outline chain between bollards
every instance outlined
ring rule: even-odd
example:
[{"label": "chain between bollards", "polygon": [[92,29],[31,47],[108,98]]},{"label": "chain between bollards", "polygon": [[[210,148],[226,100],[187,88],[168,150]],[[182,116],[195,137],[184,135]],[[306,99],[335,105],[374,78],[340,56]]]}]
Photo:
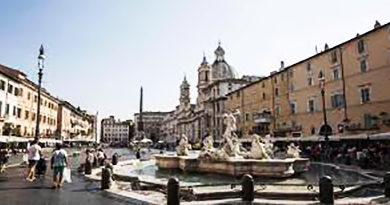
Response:
[{"label": "chain between bollards", "polygon": [[167,205],[179,205],[180,203],[180,190],[179,183],[178,179],[174,178],[170,178],[168,181],[167,188]]}]

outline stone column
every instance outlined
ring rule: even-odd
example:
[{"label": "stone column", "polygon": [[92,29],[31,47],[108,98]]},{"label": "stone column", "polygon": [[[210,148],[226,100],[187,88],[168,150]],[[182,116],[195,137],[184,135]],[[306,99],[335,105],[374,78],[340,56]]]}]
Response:
[{"label": "stone column", "polygon": [[101,188],[102,190],[106,189],[110,189],[111,185],[111,179],[112,173],[110,169],[108,168],[102,168],[101,183]]},{"label": "stone column", "polygon": [[254,198],[254,181],[251,175],[247,174],[243,176],[242,181],[242,200],[248,202],[253,202]]},{"label": "stone column", "polygon": [[384,181],[385,191],[384,189],[385,196],[390,198],[390,172],[387,172],[384,177]]},{"label": "stone column", "polygon": [[90,161],[86,160],[84,167],[84,171],[86,175],[88,175],[92,173],[92,163]]},{"label": "stone column", "polygon": [[332,180],[330,176],[324,176],[323,178],[322,176],[319,182],[319,200],[321,204],[334,204],[334,197],[333,184]]},{"label": "stone column", "polygon": [[116,154],[115,153],[112,157],[112,163],[113,165],[117,165],[118,161],[118,155]]},{"label": "stone column", "polygon": [[168,180],[167,189],[167,205],[178,205],[180,204],[179,187],[179,181],[175,178],[171,178]]}]

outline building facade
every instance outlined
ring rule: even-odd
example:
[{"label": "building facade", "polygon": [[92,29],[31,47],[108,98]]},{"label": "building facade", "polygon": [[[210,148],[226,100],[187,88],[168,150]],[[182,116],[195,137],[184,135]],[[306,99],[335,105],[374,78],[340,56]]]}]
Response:
[{"label": "building facade", "polygon": [[[4,135],[8,135],[28,137],[35,137],[36,124],[37,118],[37,107],[38,95],[37,97],[38,86],[27,78],[23,72],[6,66],[0,65],[0,134]],[[49,93],[45,88],[41,88],[40,123],[39,137],[44,138],[54,138],[59,139],[70,138],[72,133],[84,133],[93,135],[95,129],[91,122],[95,120],[96,116],[89,115],[84,111],[83,115],[69,103],[58,99]],[[74,118],[78,118],[84,129],[69,128],[72,120],[70,116],[79,116]]]},{"label": "building facade", "polygon": [[240,78],[235,70],[225,59],[225,52],[220,43],[214,53],[216,58],[213,63],[209,64],[204,56],[198,70],[197,95],[196,104],[191,104],[190,95],[190,86],[185,77],[180,87],[180,92],[179,105],[164,119],[163,126],[168,128],[164,134],[168,141],[173,141],[172,138],[178,139],[182,134],[186,135],[192,144],[199,143],[205,135],[210,134],[214,136],[215,140],[220,140],[224,129],[223,119],[223,114],[232,110],[226,110],[226,95],[231,92],[247,84],[252,81],[260,79],[255,76],[245,76]]},{"label": "building facade", "polygon": [[[278,72],[273,72],[268,76],[228,94],[227,107],[240,110],[241,114],[238,126],[239,131],[245,136],[252,132],[263,134],[270,133],[276,137],[291,136],[303,136],[318,135],[320,127],[324,124],[323,105],[326,109],[327,123],[331,126],[333,135],[346,135],[362,133],[377,133],[390,131],[390,122],[389,118],[390,108],[390,93],[388,89],[390,85],[390,24],[382,25],[376,23],[374,29],[331,48],[326,44],[324,50],[308,58],[287,67],[281,66]],[[322,87],[324,91],[324,105],[321,93]]]},{"label": "building facade", "polygon": [[[159,140],[161,135],[161,131],[162,123],[164,119],[169,113],[170,112],[155,112],[145,111],[147,112],[142,112],[143,132],[144,130],[145,136],[146,138],[150,139],[155,142]],[[139,113],[135,113],[134,116],[134,122],[135,130],[138,130],[139,118]]]},{"label": "building facade", "polygon": [[114,142],[117,143],[122,143],[127,144],[133,137],[133,124],[132,120],[124,120],[126,121],[115,120],[115,116],[110,116],[110,117],[102,119],[101,122],[101,138],[103,142],[110,143]]}]

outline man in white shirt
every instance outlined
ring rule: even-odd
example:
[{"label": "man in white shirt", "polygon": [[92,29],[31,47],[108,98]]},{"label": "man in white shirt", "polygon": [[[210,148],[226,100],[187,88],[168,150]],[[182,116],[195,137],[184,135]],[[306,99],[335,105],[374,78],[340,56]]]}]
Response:
[{"label": "man in white shirt", "polygon": [[26,180],[30,181],[34,181],[35,179],[35,168],[41,156],[41,148],[38,144],[38,140],[34,140],[30,146],[27,151],[28,157],[28,170],[26,178]]}]

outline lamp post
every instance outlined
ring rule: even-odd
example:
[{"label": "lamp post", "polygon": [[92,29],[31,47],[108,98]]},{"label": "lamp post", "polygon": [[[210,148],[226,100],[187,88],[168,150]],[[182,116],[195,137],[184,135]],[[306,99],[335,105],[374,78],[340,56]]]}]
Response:
[{"label": "lamp post", "polygon": [[327,122],[326,108],[325,103],[325,77],[322,71],[320,71],[318,77],[320,87],[321,91],[322,100],[323,114],[324,125],[320,128],[320,135],[323,135],[325,139],[325,148],[326,150],[329,140],[329,134],[332,132],[330,127]]},{"label": "lamp post", "polygon": [[39,68],[38,75],[38,88],[37,107],[37,117],[35,134],[35,138],[38,139],[39,139],[40,132],[39,134],[40,118],[40,112],[41,94],[41,82],[43,73],[44,63],[46,57],[44,54],[44,48],[42,44],[39,50],[38,63],[38,70]]}]

